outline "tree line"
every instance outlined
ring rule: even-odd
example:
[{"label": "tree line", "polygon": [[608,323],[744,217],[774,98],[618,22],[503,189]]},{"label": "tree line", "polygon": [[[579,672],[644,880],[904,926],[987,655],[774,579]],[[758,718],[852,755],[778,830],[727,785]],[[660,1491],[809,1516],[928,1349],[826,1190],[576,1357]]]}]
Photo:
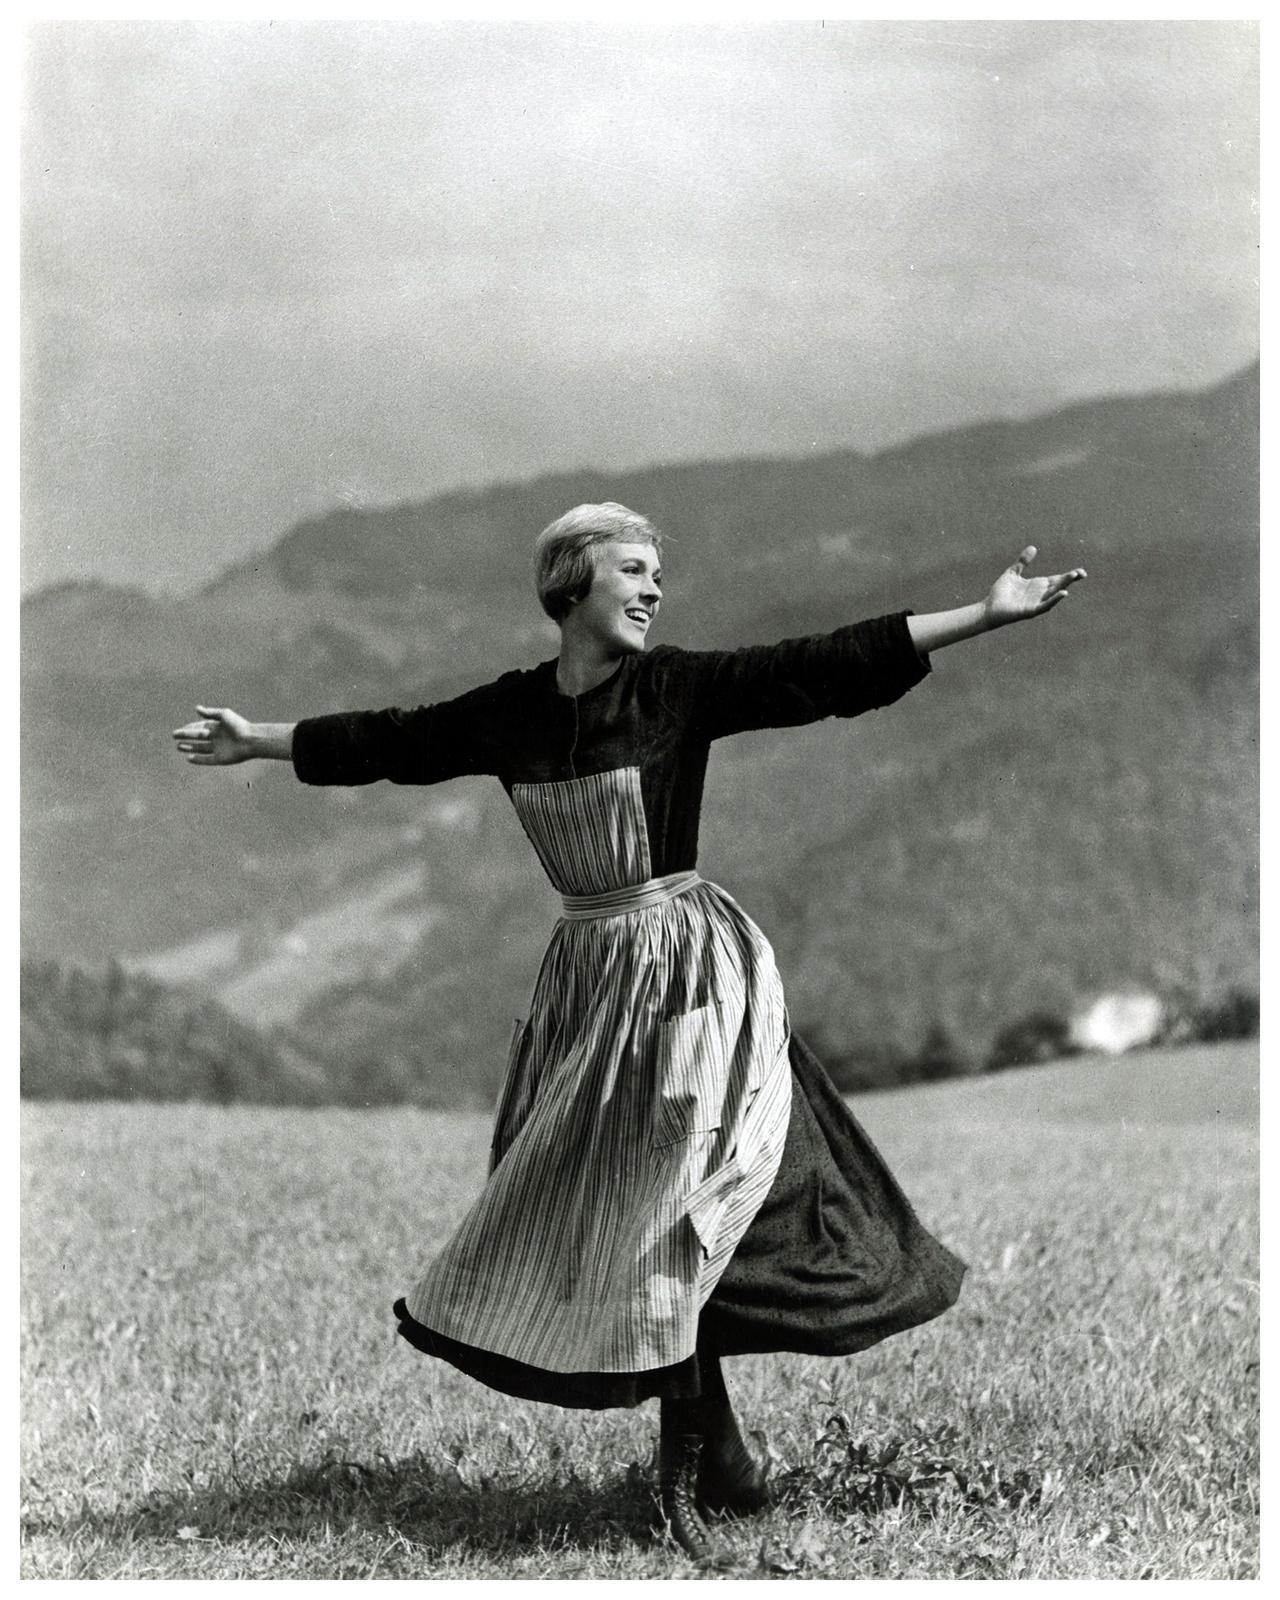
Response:
[{"label": "tree line", "polygon": [[[442,1078],[429,1061],[351,1059],[342,1049],[327,1054],[315,1039],[283,1029],[260,1030],[236,1018],[224,1006],[126,970],[114,960],[95,970],[47,960],[26,959],[21,968],[21,1094],[40,1099],[126,1099],[305,1105],[412,1104],[430,1106],[485,1103],[492,1094],[457,1079]],[[822,1058],[839,1089],[852,1094],[1023,1066],[1076,1054],[1069,1018],[1041,1009],[1009,1021],[982,1055],[971,1050],[943,1023],[929,1025],[915,1050],[873,1045],[853,1051],[836,1047],[819,1028],[799,1030]],[[1237,987],[1210,1002],[1186,1000],[1167,1003],[1159,1044],[1255,1037],[1260,1026],[1258,995]]]}]

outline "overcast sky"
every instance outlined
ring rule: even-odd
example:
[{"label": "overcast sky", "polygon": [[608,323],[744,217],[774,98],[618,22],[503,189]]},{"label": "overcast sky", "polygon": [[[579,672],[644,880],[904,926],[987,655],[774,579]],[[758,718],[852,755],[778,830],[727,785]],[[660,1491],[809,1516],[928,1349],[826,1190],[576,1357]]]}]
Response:
[{"label": "overcast sky", "polygon": [[1251,23],[859,22],[640,29],[545,24],[58,22],[28,29],[24,78],[24,584],[94,576],[172,592],[272,544],[295,519],[336,504],[374,504],[574,467],[882,447],[914,434],[984,417],[1025,415],[1078,397],[1213,383],[1256,355],[1256,27]]}]

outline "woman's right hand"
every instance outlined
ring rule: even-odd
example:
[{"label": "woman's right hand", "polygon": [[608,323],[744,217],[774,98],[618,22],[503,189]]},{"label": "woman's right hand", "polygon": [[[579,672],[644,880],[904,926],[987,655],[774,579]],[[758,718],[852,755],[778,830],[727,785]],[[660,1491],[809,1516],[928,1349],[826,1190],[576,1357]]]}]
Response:
[{"label": "woman's right hand", "polygon": [[211,708],[197,705],[197,710],[201,718],[173,731],[178,750],[192,764],[219,765],[234,764],[252,758],[256,753],[252,739],[253,728],[249,721],[229,708]]}]

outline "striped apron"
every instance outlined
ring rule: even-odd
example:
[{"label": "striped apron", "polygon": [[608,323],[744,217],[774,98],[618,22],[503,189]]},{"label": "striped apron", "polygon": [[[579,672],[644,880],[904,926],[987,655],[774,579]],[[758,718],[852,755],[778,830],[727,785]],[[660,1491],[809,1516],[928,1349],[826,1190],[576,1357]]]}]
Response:
[{"label": "striped apron", "polygon": [[772,949],[730,895],[691,872],[652,878],[637,767],[559,783],[514,786],[511,798],[564,904],[536,981],[527,1020],[516,1027],[496,1122],[488,1181],[456,1233],[406,1299],[413,1319],[454,1340],[556,1373],[637,1372],[679,1363],[694,1353],[699,1313],[776,1176],[787,1131],[791,1091],[786,1010]]}]

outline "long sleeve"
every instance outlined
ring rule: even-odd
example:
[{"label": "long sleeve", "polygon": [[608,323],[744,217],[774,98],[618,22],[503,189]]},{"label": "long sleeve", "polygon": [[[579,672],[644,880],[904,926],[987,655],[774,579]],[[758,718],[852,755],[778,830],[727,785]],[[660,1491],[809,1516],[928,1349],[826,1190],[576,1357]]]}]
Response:
[{"label": "long sleeve", "polygon": [[710,740],[753,729],[802,725],[833,716],[852,717],[896,701],[930,672],[930,664],[914,649],[904,611],[838,628],[832,632],[726,652],[669,651],[665,661],[668,703],[678,704],[689,724]]},{"label": "long sleeve", "polygon": [[292,759],[295,773],[302,782],[314,785],[363,785],[383,780],[399,784],[432,784],[462,775],[496,773],[502,755],[503,699],[500,680],[454,699],[416,708],[339,713],[301,720],[294,728]]}]

